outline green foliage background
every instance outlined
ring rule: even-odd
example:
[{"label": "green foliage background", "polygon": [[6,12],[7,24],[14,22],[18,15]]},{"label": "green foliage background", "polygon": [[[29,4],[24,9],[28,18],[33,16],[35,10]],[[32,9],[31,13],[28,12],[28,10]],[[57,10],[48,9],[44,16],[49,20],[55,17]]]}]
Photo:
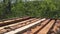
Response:
[{"label": "green foliage background", "polygon": [[[47,18],[49,18],[60,19],[60,0],[49,0],[39,1],[35,0],[37,1],[28,1],[22,2],[24,1],[20,0],[19,1],[17,0],[16,1],[15,3],[11,3],[11,13],[6,14],[6,10],[5,12],[6,8],[5,10],[4,7],[5,9],[8,4],[9,3],[5,3],[1,2],[0,5],[0,17],[1,15],[0,19],[1,18],[3,17],[4,18],[6,18],[19,17],[29,16],[34,17]],[[7,0],[5,1],[9,2]]]}]

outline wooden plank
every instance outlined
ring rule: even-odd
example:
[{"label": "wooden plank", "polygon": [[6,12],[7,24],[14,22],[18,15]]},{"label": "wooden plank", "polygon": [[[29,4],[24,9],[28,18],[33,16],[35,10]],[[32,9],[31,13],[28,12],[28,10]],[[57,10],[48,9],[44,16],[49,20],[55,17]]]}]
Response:
[{"label": "wooden plank", "polygon": [[52,22],[48,22],[50,23],[46,25],[42,30],[37,33],[38,34],[47,34],[47,33],[52,26],[55,22],[55,20],[50,21]]},{"label": "wooden plank", "polygon": [[22,21],[29,19],[31,18],[20,18],[18,19],[9,20],[1,22],[0,23],[0,27],[5,26],[7,25],[16,23]]},{"label": "wooden plank", "polygon": [[[17,23],[5,26],[6,27],[0,27],[0,33],[2,33],[13,30],[21,27],[27,25],[32,23],[30,22],[33,22],[34,20],[34,22],[40,19],[33,18],[28,20],[27,20]],[[5,30],[5,28],[6,28],[6,29]]]},{"label": "wooden plank", "polygon": [[16,30],[5,33],[6,34],[14,34],[18,32],[20,32],[33,26],[39,23],[41,23],[39,22],[46,20],[44,19],[46,18],[42,19],[36,22],[25,26],[17,29]]},{"label": "wooden plank", "polygon": [[0,28],[1,29],[6,28],[4,27],[9,27],[14,26],[18,24],[24,23],[31,20],[35,19],[36,18],[31,18],[33,19],[30,19],[20,22],[13,24],[8,25],[1,27]]},{"label": "wooden plank", "polygon": [[[43,27],[46,23],[47,24],[50,19],[48,19],[46,20],[35,27],[31,28],[31,30],[29,34],[33,34]],[[23,33],[24,34],[28,34],[29,29],[28,31]]]},{"label": "wooden plank", "polygon": [[50,31],[52,31],[51,34],[53,34],[57,33],[57,30],[59,30],[60,24],[60,20],[57,20],[52,30]]}]

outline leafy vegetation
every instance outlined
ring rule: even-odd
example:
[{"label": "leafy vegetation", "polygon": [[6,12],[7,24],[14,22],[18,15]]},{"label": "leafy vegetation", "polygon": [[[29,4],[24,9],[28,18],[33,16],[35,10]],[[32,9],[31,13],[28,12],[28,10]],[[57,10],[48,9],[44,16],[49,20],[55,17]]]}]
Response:
[{"label": "leafy vegetation", "polygon": [[12,3],[12,0],[2,0],[4,1],[0,2],[0,15],[1,17],[0,18],[6,18],[19,17],[27,16],[36,17],[45,18],[49,18],[60,19],[60,0],[44,0],[42,1],[43,0],[39,1],[35,0],[37,1],[27,1],[25,0],[25,2],[21,0],[16,0],[16,1]]}]

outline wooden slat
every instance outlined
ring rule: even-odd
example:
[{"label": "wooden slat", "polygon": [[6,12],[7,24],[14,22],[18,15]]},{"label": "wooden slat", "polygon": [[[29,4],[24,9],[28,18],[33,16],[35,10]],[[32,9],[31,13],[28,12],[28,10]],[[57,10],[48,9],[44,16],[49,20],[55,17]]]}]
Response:
[{"label": "wooden slat", "polygon": [[2,26],[6,26],[7,25],[16,23],[22,21],[29,19],[31,18],[20,18],[18,19],[13,20],[15,19],[12,20],[8,20],[3,22],[0,22],[0,28]]},{"label": "wooden slat", "polygon": [[[2,33],[13,30],[21,27],[22,26],[28,25],[30,23],[34,21],[34,22],[40,19],[33,18],[28,20],[27,20],[17,23],[5,26],[4,27],[0,27],[0,33]],[[5,28],[6,28],[6,29],[5,30]]]},{"label": "wooden slat", "polygon": [[53,33],[54,34],[58,31],[56,30],[59,30],[60,24],[60,20],[57,20],[52,30],[50,31],[52,31],[51,34]]},{"label": "wooden slat", "polygon": [[[47,24],[50,19],[48,19],[39,24],[35,26],[37,27],[31,28],[31,30],[29,34],[33,34],[43,27],[46,23]],[[28,34],[29,29],[27,32],[23,33],[24,34]],[[40,25],[40,26],[39,27],[39,25]]]},{"label": "wooden slat", "polygon": [[41,22],[41,26],[37,26],[37,28],[33,29],[32,30],[32,34],[34,33],[41,28],[46,24],[47,24],[47,22],[51,19],[49,19],[47,20],[42,23]]},{"label": "wooden slat", "polygon": [[42,19],[36,22],[25,26],[17,29],[16,30],[5,33],[6,34],[14,34],[18,32],[22,31],[31,27],[39,23],[41,23],[39,22],[46,20],[44,19],[46,18]]},{"label": "wooden slat", "polygon": [[46,25],[42,30],[37,33],[38,34],[47,34],[49,30],[55,22],[55,20],[50,21],[52,22],[48,22],[50,23]]},{"label": "wooden slat", "polygon": [[14,26],[18,24],[24,23],[31,20],[35,19],[36,18],[31,18],[33,19],[30,19],[20,22],[13,24],[8,25],[1,27],[0,28],[1,29],[6,28],[4,27],[9,27]]}]

